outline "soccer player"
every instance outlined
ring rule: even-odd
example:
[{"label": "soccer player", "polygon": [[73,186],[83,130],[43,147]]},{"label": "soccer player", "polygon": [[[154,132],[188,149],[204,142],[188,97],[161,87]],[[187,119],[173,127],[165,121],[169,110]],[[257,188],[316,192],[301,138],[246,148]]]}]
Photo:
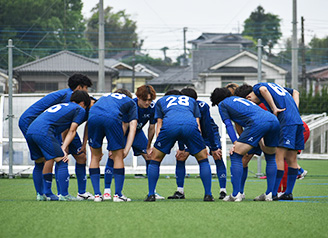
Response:
[{"label": "soccer player", "polygon": [[148,169],[148,184],[149,192],[145,201],[150,202],[156,201],[155,192],[156,185],[159,177],[159,170],[160,164],[166,154],[169,154],[176,141],[182,141],[189,149],[191,154],[195,156],[200,166],[200,175],[205,191],[204,201],[214,201],[211,191],[211,171],[207,156],[206,148],[199,129],[199,120],[200,114],[197,102],[192,98],[180,94],[179,90],[173,90],[166,93],[165,96],[158,100],[155,107],[155,118],[157,118],[157,126],[156,130],[157,138],[152,152],[151,159]]},{"label": "soccer player", "polygon": [[[154,119],[155,111],[155,107],[156,92],[151,85],[143,85],[138,87],[136,93],[137,97],[133,99],[137,105],[138,119],[136,133],[132,146],[133,151],[135,156],[142,155],[145,160],[146,164],[146,171],[148,174],[148,166],[150,161],[151,145],[155,132],[155,126],[156,120]],[[111,200],[111,185],[113,170],[113,161],[110,157],[108,159],[105,170],[104,178],[105,182],[105,190],[103,196],[104,200]],[[148,123],[149,121],[148,134],[148,140],[143,131],[143,127]],[[157,193],[156,193],[156,199],[165,199]]]},{"label": "soccer player", "polygon": [[279,144],[276,155],[277,166],[278,170],[272,199],[277,200],[278,198],[277,194],[278,188],[284,173],[284,158],[286,159],[288,166],[288,172],[287,187],[286,192],[278,199],[285,200],[293,200],[292,192],[294,187],[298,172],[297,159],[297,151],[304,149],[303,123],[300,116],[297,105],[291,94],[284,88],[277,84],[271,83],[260,83],[244,89],[247,99],[257,104],[264,103],[267,109],[275,115],[276,115],[280,123],[280,131]]},{"label": "soccer player", "polygon": [[[231,180],[233,187],[233,193],[229,196],[227,196],[222,200],[227,201],[234,201],[239,202],[243,200],[240,192],[241,180],[243,170],[242,157],[253,148],[256,147],[262,138],[264,139],[264,144],[261,143],[261,148],[265,154],[265,158],[267,163],[266,168],[266,172],[268,177],[267,182],[267,189],[265,193],[257,197],[256,200],[261,201],[272,201],[272,195],[277,169],[275,159],[275,150],[278,143],[279,122],[275,116],[263,110],[253,103],[243,98],[232,96],[228,88],[216,88],[211,95],[211,99],[212,105],[219,105],[219,111],[223,122],[225,123],[229,137],[233,143],[233,146],[230,152],[231,166]],[[232,125],[231,120],[245,129],[243,131],[238,139]]]},{"label": "soccer player", "polygon": [[[68,84],[69,88],[56,91],[49,94],[44,97],[36,102],[27,109],[21,116],[19,120],[19,127],[23,134],[25,138],[29,125],[44,111],[50,107],[60,103],[68,103],[72,94],[74,90],[81,90],[88,91],[88,87],[92,87],[92,82],[86,75],[80,74],[75,74],[68,78]],[[87,199],[93,196],[88,192],[86,192],[86,185],[87,181],[86,176],[86,160],[85,147],[82,147],[81,141],[77,133],[75,137],[69,148],[69,153],[73,155],[76,160],[76,173],[78,185],[78,198]],[[33,177],[35,184],[42,184],[42,172],[44,163],[36,163],[33,172]],[[43,194],[37,194],[37,200],[44,200]],[[59,189],[57,185],[58,194],[60,193]],[[42,191],[42,189],[37,189],[37,191]],[[58,135],[58,139],[62,136]],[[87,138],[84,138],[85,143]]]},{"label": "soccer player", "polygon": [[[108,143],[107,150],[111,152],[111,156],[113,160],[113,172],[115,179],[115,194],[113,198],[113,202],[128,202],[132,200],[124,196],[122,192],[125,176],[124,164],[123,160],[127,155],[132,145],[136,131],[138,114],[137,116],[137,107],[135,103],[132,99],[132,94],[127,90],[123,89],[119,89],[112,93],[106,94],[99,99],[90,110],[88,121],[88,132],[89,144],[91,148],[91,160],[89,172],[95,195],[94,202],[101,202],[103,199],[100,189],[100,172],[99,163],[103,155],[102,150],[102,146],[103,138],[106,137]],[[124,137],[127,127],[129,127],[126,143]],[[126,117],[127,123],[123,121],[123,117]]]},{"label": "soccer player", "polygon": [[[197,93],[194,89],[190,88],[183,88],[180,94],[188,96],[196,100],[197,104],[198,104],[201,116],[200,119],[200,123],[201,133],[206,145],[210,148],[210,153],[213,157],[216,165],[217,176],[219,181],[220,187],[220,195],[219,199],[223,199],[226,195],[226,167],[221,157],[222,156],[220,138],[218,127],[211,116],[209,106],[206,102],[197,100]],[[168,199],[185,199],[184,190],[184,180],[186,172],[185,167],[185,162],[189,155],[189,151],[187,147],[185,150],[183,143],[179,143],[179,149],[176,154],[177,162],[176,169],[176,173],[177,191],[173,195],[168,197]]]},{"label": "soccer player", "polygon": [[[42,180],[38,180],[34,179],[34,184],[38,194],[44,194],[47,200],[61,200],[66,201],[75,200],[77,199],[68,193],[69,178],[68,167],[68,154],[66,151],[69,145],[75,137],[77,128],[84,120],[85,116],[85,110],[90,104],[90,99],[87,92],[81,90],[77,90],[73,92],[69,103],[65,103],[57,104],[47,109],[32,122],[26,133],[26,138],[30,151],[31,159],[35,161],[35,167],[40,167],[42,163],[43,189],[42,188]],[[61,193],[58,197],[52,193],[51,187],[52,183],[52,171],[54,162],[55,160],[58,167],[58,182]],[[57,136],[67,129],[69,129],[62,146],[58,140]]]}]

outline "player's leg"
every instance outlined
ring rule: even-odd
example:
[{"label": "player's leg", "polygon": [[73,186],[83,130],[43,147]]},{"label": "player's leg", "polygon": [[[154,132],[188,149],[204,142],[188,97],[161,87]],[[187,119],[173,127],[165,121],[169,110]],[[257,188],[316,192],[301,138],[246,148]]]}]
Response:
[{"label": "player's leg", "polygon": [[43,185],[44,193],[48,201],[57,201],[58,199],[58,197],[57,196],[53,194],[51,187],[52,187],[52,182],[53,176],[52,172],[54,161],[54,159],[50,159],[50,160],[45,161],[42,175],[43,177]]},{"label": "player's leg", "polygon": [[[289,197],[291,196],[296,180],[298,174],[297,161],[297,151],[295,150],[288,150],[286,153],[286,161],[288,165],[287,180],[287,187],[285,193],[279,198],[283,199],[287,196],[290,195]],[[288,198],[287,200],[289,200]]]},{"label": "player's leg", "polygon": [[34,184],[37,194],[37,201],[43,201],[46,199],[44,195],[43,186],[43,178],[42,173],[44,166],[45,159],[43,158],[39,158],[41,159],[35,160],[35,166],[33,170],[33,180]]},{"label": "player's leg", "polygon": [[111,157],[112,152],[111,151],[107,152],[109,153],[108,159],[105,167],[104,176],[104,183],[105,185],[103,197],[104,200],[111,200],[111,186],[113,174],[114,168],[114,162],[112,158]]},{"label": "player's leg", "polygon": [[277,147],[276,152],[276,157],[277,171],[275,183],[272,194],[273,200],[276,200],[278,189],[279,186],[283,177],[284,173],[284,161],[285,155],[289,149],[281,147]]},{"label": "player's leg", "polygon": [[243,168],[243,173],[241,179],[240,192],[242,196],[243,199],[245,199],[245,185],[248,175],[248,164],[250,160],[251,160],[254,155],[254,154],[250,153],[252,154],[247,154],[243,156],[242,160]]},{"label": "player's leg", "polygon": [[100,169],[99,164],[102,157],[103,155],[101,146],[100,148],[94,148],[90,147],[91,151],[91,160],[89,170],[90,177],[94,191],[95,198],[94,199],[95,202],[99,202],[103,200],[102,197],[102,195],[100,191]]},{"label": "player's leg", "polygon": [[226,167],[222,158],[220,159],[214,160],[216,167],[216,171],[220,187],[220,195],[219,199],[223,199],[227,194],[226,189]]}]

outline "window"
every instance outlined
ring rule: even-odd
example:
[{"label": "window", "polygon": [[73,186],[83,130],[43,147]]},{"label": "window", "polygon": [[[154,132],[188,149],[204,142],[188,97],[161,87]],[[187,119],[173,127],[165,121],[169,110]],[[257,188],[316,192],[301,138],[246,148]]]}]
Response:
[{"label": "window", "polygon": [[52,82],[48,83],[42,82],[35,82],[35,88],[34,86],[35,92],[47,92],[54,91],[58,90],[58,83],[54,83]]}]

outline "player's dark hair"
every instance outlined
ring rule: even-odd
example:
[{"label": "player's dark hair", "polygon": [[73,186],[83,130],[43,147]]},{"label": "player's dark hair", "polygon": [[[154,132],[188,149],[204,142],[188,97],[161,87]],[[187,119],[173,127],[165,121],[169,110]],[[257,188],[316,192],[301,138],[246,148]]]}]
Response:
[{"label": "player's dark hair", "polygon": [[120,88],[122,89],[118,89],[114,91],[114,93],[118,93],[123,94],[131,98],[132,98],[132,95],[130,91],[126,89]]},{"label": "player's dark hair", "polygon": [[82,90],[77,90],[73,92],[71,96],[70,101],[73,102],[77,103],[84,102],[85,106],[88,107],[90,106],[90,101],[91,103],[90,97],[88,93]]},{"label": "player's dark hair", "polygon": [[156,98],[156,92],[152,86],[150,85],[143,85],[139,87],[138,87],[136,92],[136,96],[141,99],[143,100],[147,100],[149,94],[150,96],[151,94],[151,100],[155,100]]},{"label": "player's dark hair", "polygon": [[181,92],[180,91],[175,89],[170,89],[172,90],[168,90],[164,95],[164,96],[171,95],[181,95]]},{"label": "player's dark hair", "polygon": [[198,95],[197,94],[197,93],[193,88],[187,87],[185,88],[184,88],[180,91],[182,95],[185,95],[190,97],[196,100],[197,100]]},{"label": "player's dark hair", "polygon": [[253,87],[252,86],[247,84],[243,84],[243,85],[238,87],[235,91],[235,96],[238,96],[244,98],[253,91]]},{"label": "player's dark hair", "polygon": [[90,87],[92,86],[92,82],[90,78],[84,74],[76,73],[69,77],[68,81],[68,85],[70,89],[75,90],[79,85],[83,87],[84,86]]},{"label": "player's dark hair", "polygon": [[232,95],[229,89],[227,88],[216,88],[211,94],[210,99],[212,103],[212,107],[213,106],[217,105],[226,98],[232,96]]}]

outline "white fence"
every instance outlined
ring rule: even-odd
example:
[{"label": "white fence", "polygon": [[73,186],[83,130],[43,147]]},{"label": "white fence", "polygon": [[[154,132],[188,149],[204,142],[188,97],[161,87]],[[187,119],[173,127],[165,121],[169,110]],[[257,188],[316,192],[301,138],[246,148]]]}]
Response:
[{"label": "white fence", "polygon": [[[19,129],[18,124],[19,117],[28,107],[45,95],[43,94],[14,94],[13,98],[13,174],[31,174],[35,163],[30,158],[29,151],[25,140]],[[324,113],[319,115],[314,115],[304,116],[303,120],[308,123],[311,131],[311,135],[309,140],[306,145],[305,151],[300,156],[300,158],[309,159],[328,159],[328,153],[327,135],[328,125],[328,116]],[[0,116],[1,120],[0,127],[0,173],[8,173],[9,169],[8,120],[7,121],[8,109],[8,95],[2,95],[0,98]],[[134,157],[131,150],[125,161],[126,174],[145,174],[145,164],[144,159],[140,156]],[[223,150],[223,157],[227,158],[227,153],[231,145],[230,141],[226,134],[226,132],[219,115],[217,107],[211,107],[211,115],[220,128],[221,142]],[[161,174],[175,174],[175,154],[177,147],[176,145],[172,150],[170,154],[165,157],[161,166]],[[198,173],[199,169],[196,159],[191,156],[186,162],[186,171],[191,174]],[[108,154],[106,150],[106,142],[104,139],[103,151],[104,155],[101,164],[101,172],[103,173]],[[75,161],[71,157],[69,165],[70,172],[74,173]],[[199,95],[199,99],[204,101],[211,105],[208,95]],[[210,156],[209,160],[212,168],[212,172],[215,173],[215,168],[214,161]],[[84,124],[78,128],[78,134],[83,135]],[[87,154],[88,164],[90,163],[90,150]],[[99,98],[102,94],[94,94],[95,98]],[[144,129],[147,130],[147,124]]]}]

